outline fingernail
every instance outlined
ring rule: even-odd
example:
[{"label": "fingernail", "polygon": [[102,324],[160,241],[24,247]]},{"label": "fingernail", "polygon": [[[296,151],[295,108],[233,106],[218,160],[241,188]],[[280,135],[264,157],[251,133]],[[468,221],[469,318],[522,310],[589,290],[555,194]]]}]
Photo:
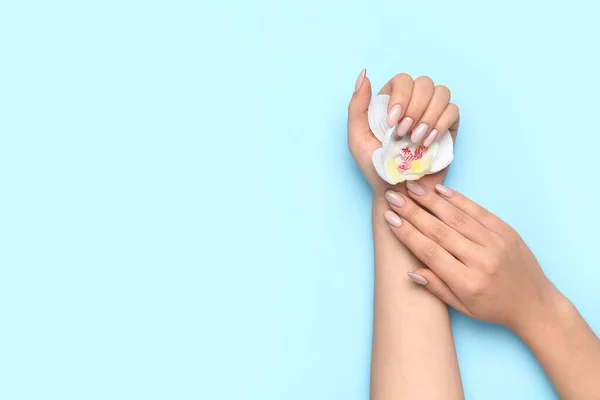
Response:
[{"label": "fingernail", "polygon": [[425,194],[425,189],[419,184],[413,181],[407,181],[406,185],[408,190],[412,192],[412,193],[416,195],[421,196]]},{"label": "fingernail", "polygon": [[413,130],[413,132],[411,136],[411,141],[414,143],[418,143],[422,141],[429,129],[427,124],[425,123],[421,123],[417,128]]},{"label": "fingernail", "polygon": [[437,136],[438,132],[435,128],[431,132],[424,141],[423,144],[426,147],[428,147],[433,143]]},{"label": "fingernail", "polygon": [[428,284],[428,282],[426,279],[419,275],[409,272],[407,274],[409,278],[418,284],[424,286]]},{"label": "fingernail", "polygon": [[389,210],[384,213],[384,217],[389,224],[395,227],[400,227],[402,223],[401,219],[397,214],[392,211]]},{"label": "fingernail", "polygon": [[401,196],[398,194],[392,191],[388,191],[385,193],[385,197],[388,202],[397,207],[403,207],[405,203],[405,199]]},{"label": "fingernail", "polygon": [[440,194],[445,197],[450,198],[453,196],[453,191],[450,189],[440,184],[437,184],[435,187],[436,191]]},{"label": "fingernail", "polygon": [[366,74],[366,69],[363,68],[360,73],[356,81],[355,88],[355,93],[358,92],[362,85],[364,81]]},{"label": "fingernail", "polygon": [[389,126],[393,126],[397,124],[400,118],[401,114],[401,107],[399,104],[395,104],[390,110],[388,113],[387,118],[387,123]]},{"label": "fingernail", "polygon": [[413,123],[413,119],[409,117],[405,117],[400,123],[397,128],[396,132],[397,136],[402,137],[408,132],[411,127]]}]

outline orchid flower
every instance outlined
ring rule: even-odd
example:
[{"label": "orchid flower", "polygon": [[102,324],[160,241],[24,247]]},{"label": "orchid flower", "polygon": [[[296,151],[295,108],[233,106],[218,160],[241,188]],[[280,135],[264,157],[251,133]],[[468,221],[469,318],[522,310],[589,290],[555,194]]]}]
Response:
[{"label": "orchid flower", "polygon": [[386,121],[388,104],[390,99],[390,95],[377,95],[370,103],[368,111],[368,120],[371,130],[377,139],[381,142],[382,146],[374,151],[372,155],[372,162],[379,176],[388,183],[393,185],[408,180],[419,180],[423,175],[436,173],[447,167],[453,159],[453,141],[449,131],[445,133],[434,143],[427,147],[412,142],[409,134],[399,138],[396,134],[396,126],[389,126]]}]

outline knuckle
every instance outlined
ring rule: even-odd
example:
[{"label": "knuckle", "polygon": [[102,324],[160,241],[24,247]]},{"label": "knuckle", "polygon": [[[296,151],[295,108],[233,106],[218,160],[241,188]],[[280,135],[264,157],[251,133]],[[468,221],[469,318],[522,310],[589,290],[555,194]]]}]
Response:
[{"label": "knuckle", "polygon": [[433,81],[430,77],[426,76],[419,76],[415,81],[415,83],[417,83],[433,87],[434,86],[434,82]]},{"label": "knuckle", "polygon": [[458,212],[453,214],[452,215],[450,219],[451,223],[452,227],[460,227],[464,226],[467,222],[467,218],[466,217],[463,213]]},{"label": "knuckle", "polygon": [[438,286],[434,287],[430,287],[429,289],[431,293],[432,294],[437,297],[443,301],[444,301],[445,297],[445,294],[443,290]]},{"label": "knuckle", "polygon": [[479,218],[487,218],[489,215],[490,214],[488,210],[483,207],[478,207],[476,214]]},{"label": "knuckle", "polygon": [[421,209],[413,204],[414,205],[408,206],[406,207],[405,216],[406,219],[412,220],[416,219],[419,215],[421,211]]},{"label": "knuckle", "polygon": [[391,80],[393,84],[398,84],[404,82],[410,81],[411,82],[413,81],[412,77],[409,74],[405,73],[401,73],[396,75]]},{"label": "knuckle", "polygon": [[451,95],[451,91],[450,90],[447,86],[443,85],[439,85],[437,86],[436,86],[435,90],[445,97],[449,99],[450,99]]},{"label": "knuckle", "polygon": [[483,277],[479,277],[479,278],[472,280],[469,284],[467,288],[467,290],[471,296],[476,297],[480,297],[485,293],[487,285],[487,280]]},{"label": "knuckle", "polygon": [[436,224],[431,231],[432,239],[438,243],[442,243],[448,236],[448,230],[440,224]]},{"label": "knuckle", "polygon": [[448,111],[449,111],[458,115],[459,111],[459,109],[457,105],[453,103],[449,103],[447,107]]},{"label": "knuckle", "polygon": [[483,269],[486,273],[491,274],[495,274],[496,271],[498,271],[500,263],[499,260],[500,259],[499,254],[502,252],[498,250],[494,250],[491,255],[488,255],[485,259],[481,261]]},{"label": "knuckle", "polygon": [[509,247],[505,239],[503,238],[502,238],[496,242],[497,251],[501,254],[505,252],[508,248]]},{"label": "knuckle", "polygon": [[426,262],[429,262],[434,260],[437,254],[437,250],[436,246],[430,243],[430,244],[425,245],[423,248],[423,257]]},{"label": "knuckle", "polygon": [[415,125],[416,124],[426,109],[429,103],[428,101],[420,98],[416,98],[412,97],[409,106],[409,108],[406,115],[411,117],[415,121]]},{"label": "knuckle", "polygon": [[460,210],[467,210],[468,208],[468,202],[467,198],[461,195],[457,195],[459,196],[455,196],[454,203],[456,207]]}]

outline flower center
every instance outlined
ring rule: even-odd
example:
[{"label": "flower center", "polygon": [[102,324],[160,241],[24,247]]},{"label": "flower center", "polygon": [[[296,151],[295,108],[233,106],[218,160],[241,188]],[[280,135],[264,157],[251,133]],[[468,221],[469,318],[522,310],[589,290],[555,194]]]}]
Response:
[{"label": "flower center", "polygon": [[401,149],[401,154],[395,160],[399,163],[398,168],[400,172],[404,173],[412,168],[414,163],[422,159],[428,148],[420,144],[413,152],[409,148],[405,147]]}]

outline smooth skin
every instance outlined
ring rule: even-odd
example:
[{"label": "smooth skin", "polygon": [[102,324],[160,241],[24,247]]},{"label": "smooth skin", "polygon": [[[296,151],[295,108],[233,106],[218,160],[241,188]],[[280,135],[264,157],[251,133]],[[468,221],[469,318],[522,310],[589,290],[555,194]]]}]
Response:
[{"label": "smooth skin", "polygon": [[[358,77],[348,111],[348,147],[373,190],[372,213],[375,258],[373,338],[371,372],[371,400],[402,399],[437,399],[452,400],[464,398],[447,306],[441,301],[406,279],[406,273],[425,267],[406,246],[399,241],[381,216],[389,207],[384,194],[391,187],[380,179],[374,169],[371,160],[372,152],[381,145],[369,128],[367,113],[372,94],[370,82],[364,69]],[[379,93],[391,95],[390,112],[395,105],[399,105],[403,111],[393,116],[392,126],[409,117],[413,120],[405,135],[415,126],[424,122],[429,126],[438,128],[440,132],[451,131],[452,137],[456,138],[459,118],[458,108],[450,103],[450,93],[444,88],[436,89],[431,79],[424,77],[414,80],[405,74],[400,74],[390,80]],[[421,183],[430,190],[443,181],[446,171],[422,178]],[[447,96],[434,96],[435,92],[447,92]]]},{"label": "smooth skin", "polygon": [[420,260],[429,268],[418,268],[408,274],[415,283],[423,286],[436,297],[469,317],[502,325],[510,329],[524,341],[540,363],[562,399],[587,400],[600,399],[600,341],[575,308],[546,277],[535,257],[515,230],[499,218],[461,194],[439,184],[434,188],[421,182],[409,182],[408,193],[389,190],[385,196],[391,208],[383,213],[396,237]]}]

